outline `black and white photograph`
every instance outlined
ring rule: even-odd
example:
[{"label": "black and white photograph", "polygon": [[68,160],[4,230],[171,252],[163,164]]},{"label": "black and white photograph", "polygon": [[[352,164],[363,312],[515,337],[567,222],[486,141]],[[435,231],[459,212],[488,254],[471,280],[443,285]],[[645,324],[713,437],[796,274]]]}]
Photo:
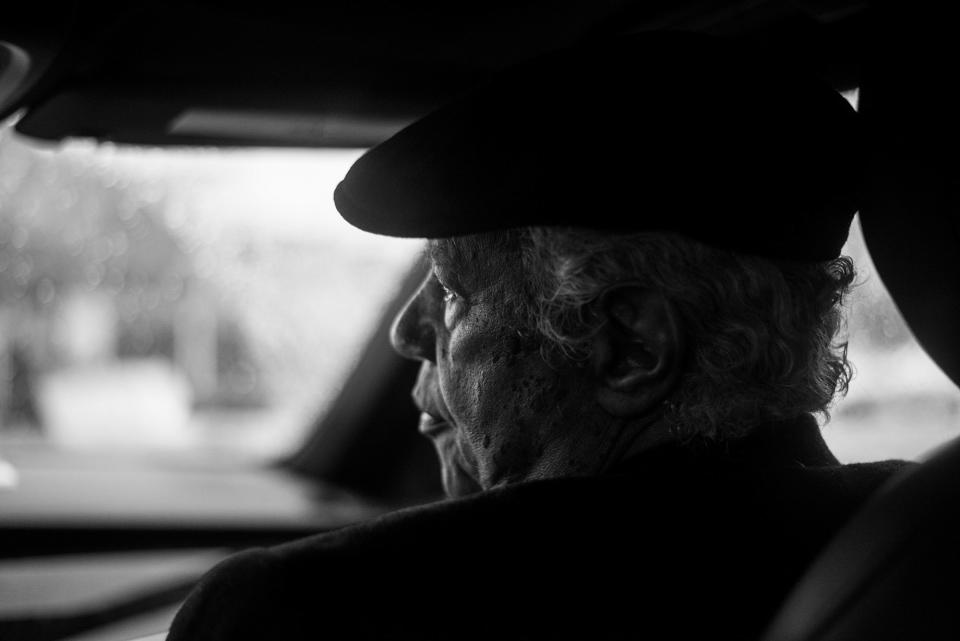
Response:
[{"label": "black and white photograph", "polygon": [[896,0],[496,0],[462,3],[415,1],[36,0],[0,6],[0,641],[953,641],[960,638],[960,95],[960,44],[949,3]]}]

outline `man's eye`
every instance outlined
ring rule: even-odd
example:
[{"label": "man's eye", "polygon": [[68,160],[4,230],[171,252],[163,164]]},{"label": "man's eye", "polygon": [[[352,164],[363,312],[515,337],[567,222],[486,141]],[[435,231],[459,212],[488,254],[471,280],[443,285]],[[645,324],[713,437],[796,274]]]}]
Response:
[{"label": "man's eye", "polygon": [[458,294],[441,283],[440,284],[443,291],[443,299],[444,303],[448,304],[460,298]]},{"label": "man's eye", "polygon": [[462,298],[461,295],[456,292],[444,283],[436,272],[434,274],[434,280],[441,289],[443,293],[442,299],[445,304],[449,304]]}]

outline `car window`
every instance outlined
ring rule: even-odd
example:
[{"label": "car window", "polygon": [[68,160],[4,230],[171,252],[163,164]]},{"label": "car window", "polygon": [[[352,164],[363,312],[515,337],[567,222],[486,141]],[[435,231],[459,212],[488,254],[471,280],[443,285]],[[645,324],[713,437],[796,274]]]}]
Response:
[{"label": "car window", "polygon": [[[847,327],[848,354],[853,366],[854,376],[847,394],[836,402],[823,434],[830,447],[842,462],[857,462],[893,458],[918,459],[960,432],[960,391],[918,344],[886,289],[871,259],[863,237],[859,214],[854,219],[843,253],[854,259],[858,276],[855,286],[847,301],[848,320]],[[855,89],[842,94],[854,108],[858,108],[859,91]]]},{"label": "car window", "polygon": [[33,143],[6,129],[0,132],[0,450],[5,442],[41,442],[69,448],[190,450],[267,459],[296,449],[327,403],[337,394],[360,349],[420,248],[420,242],[369,235],[346,225],[334,209],[331,191],[362,150],[312,150],[134,149],[83,141],[54,145]]},{"label": "car window", "polygon": [[920,347],[887,292],[864,243],[858,216],[852,225],[850,237],[843,251],[855,260],[858,274],[856,284],[848,300],[848,355],[853,365],[854,375],[847,395],[835,404],[830,422],[824,427],[824,438],[843,463],[896,458],[916,459],[960,433],[960,391]]}]

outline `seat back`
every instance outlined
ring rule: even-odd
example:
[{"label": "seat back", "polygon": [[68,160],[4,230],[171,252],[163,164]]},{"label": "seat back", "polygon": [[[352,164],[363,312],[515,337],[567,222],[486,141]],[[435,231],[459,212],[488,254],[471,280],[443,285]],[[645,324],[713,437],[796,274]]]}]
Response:
[{"label": "seat back", "polygon": [[912,639],[928,641],[960,639],[960,438],[953,440],[926,461],[894,478],[845,526],[807,573],[766,633],[763,641],[878,641]]}]

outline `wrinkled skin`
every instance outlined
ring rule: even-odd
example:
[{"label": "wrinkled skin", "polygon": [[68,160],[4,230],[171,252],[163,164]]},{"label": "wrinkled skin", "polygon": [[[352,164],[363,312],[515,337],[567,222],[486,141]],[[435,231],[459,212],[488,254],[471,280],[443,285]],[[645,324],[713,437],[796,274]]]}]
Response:
[{"label": "wrinkled skin", "polygon": [[401,355],[423,361],[413,401],[425,412],[420,429],[433,440],[441,462],[444,488],[449,497],[461,496],[509,483],[542,478],[597,474],[609,465],[622,432],[617,421],[603,413],[597,403],[589,368],[570,366],[552,367],[541,357],[539,341],[528,338],[501,314],[503,303],[501,284],[450,272],[437,264],[393,323],[392,343]]}]

